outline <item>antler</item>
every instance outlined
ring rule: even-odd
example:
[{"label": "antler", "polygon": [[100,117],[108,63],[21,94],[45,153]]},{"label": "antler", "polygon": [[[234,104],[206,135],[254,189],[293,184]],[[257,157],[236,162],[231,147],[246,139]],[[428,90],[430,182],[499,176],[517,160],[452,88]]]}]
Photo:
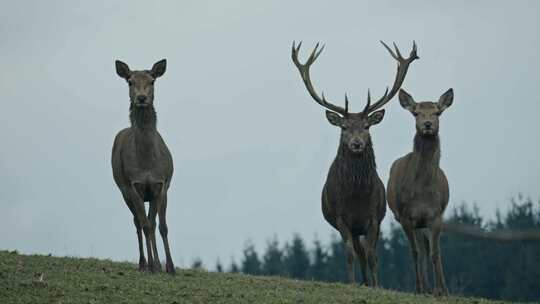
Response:
[{"label": "antler", "polygon": [[327,101],[324,96],[324,93],[320,93],[322,97],[319,97],[313,86],[311,82],[309,71],[310,67],[315,61],[324,49],[324,44],[318,51],[319,43],[317,43],[311,54],[308,58],[305,64],[301,64],[298,58],[298,54],[301,47],[302,42],[300,42],[296,48],[295,43],[293,40],[292,49],[292,59],[299,71],[307,90],[314,100],[319,104],[328,109],[343,115],[347,115],[348,111],[348,99],[345,93],[345,108],[340,107],[333,104]]},{"label": "antler", "polygon": [[417,54],[417,47],[415,42],[413,40],[413,47],[410,53],[409,58],[403,58],[398,48],[394,42],[393,45],[395,49],[395,53],[382,41],[380,41],[387,50],[388,50],[392,57],[398,61],[397,72],[392,88],[389,93],[387,87],[384,95],[371,106],[371,100],[369,90],[368,91],[368,100],[363,112],[366,115],[370,113],[383,106],[393,98],[400,88],[404,80],[409,67],[410,63],[419,58]]}]

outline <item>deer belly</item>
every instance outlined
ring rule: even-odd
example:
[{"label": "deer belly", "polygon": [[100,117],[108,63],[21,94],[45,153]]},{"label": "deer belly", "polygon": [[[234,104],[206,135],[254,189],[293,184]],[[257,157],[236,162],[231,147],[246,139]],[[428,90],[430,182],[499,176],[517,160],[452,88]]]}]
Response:
[{"label": "deer belly", "polygon": [[416,201],[416,202],[403,206],[402,213],[401,211],[402,216],[400,217],[409,219],[416,228],[424,228],[429,227],[434,220],[439,216],[440,212],[440,207],[436,204],[432,202],[428,201]]},{"label": "deer belly", "polygon": [[342,209],[338,211],[340,215],[345,221],[353,235],[362,235],[366,234],[370,222],[376,217],[375,213],[370,212],[370,210],[375,210],[364,205],[356,203],[357,204],[348,204],[347,208],[339,208]]},{"label": "deer belly", "polygon": [[411,204],[416,205],[420,204],[435,205],[440,205],[442,198],[442,190],[435,186],[427,185],[416,187],[406,188],[399,194],[398,199],[398,203],[401,205],[409,205]]},{"label": "deer belly", "polygon": [[149,201],[154,199],[158,197],[163,193],[164,189],[165,183],[164,179],[156,177],[149,172],[145,174],[142,174],[132,182],[134,188],[141,198],[145,201]]}]

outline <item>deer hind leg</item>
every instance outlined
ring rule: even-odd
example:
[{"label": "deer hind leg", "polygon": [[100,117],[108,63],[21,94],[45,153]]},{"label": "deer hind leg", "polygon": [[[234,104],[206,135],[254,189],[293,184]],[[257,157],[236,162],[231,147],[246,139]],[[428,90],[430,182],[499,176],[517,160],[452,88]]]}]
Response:
[{"label": "deer hind leg", "polygon": [[161,207],[158,211],[159,219],[159,229],[163,242],[165,250],[166,256],[166,272],[172,275],[176,274],[170,251],[169,243],[168,238],[168,228],[166,220],[167,196],[166,192],[163,196],[163,201]]},{"label": "deer hind leg", "polygon": [[408,238],[414,263],[416,280],[416,293],[424,293],[423,284],[422,273],[420,268],[419,257],[419,253],[418,246],[414,231],[414,225],[404,225],[403,228],[407,237]]},{"label": "deer hind leg", "polygon": [[372,286],[376,288],[378,287],[378,263],[377,250],[376,250],[379,237],[379,228],[378,223],[374,223],[370,228],[368,233],[366,237],[366,249],[369,267],[369,269],[371,274],[371,278]]},{"label": "deer hind leg", "polygon": [[355,283],[354,259],[354,255],[353,240],[352,235],[349,229],[346,225],[342,218],[338,218],[337,223],[338,229],[340,233],[345,244],[345,248],[347,260],[347,266],[349,282],[351,284]]},{"label": "deer hind leg", "polygon": [[363,282],[364,285],[369,286],[370,284],[369,279],[367,273],[367,256],[362,243],[361,242],[360,237],[357,237],[353,238],[353,246],[356,252],[360,266],[362,274]]},{"label": "deer hind leg", "polygon": [[447,296],[448,294],[448,290],[445,281],[442,265],[441,255],[440,250],[440,237],[442,226],[442,220],[440,219],[434,224],[433,231],[431,236],[432,250],[431,255],[434,273],[435,285],[434,292],[436,295]]},{"label": "deer hind leg", "polygon": [[133,220],[136,231],[138,241],[139,255],[140,256],[139,261],[139,270],[144,272],[147,268],[147,263],[144,252],[144,249],[142,233],[142,227],[137,217],[137,212],[128,196],[123,194],[126,204],[130,210],[133,215]]}]

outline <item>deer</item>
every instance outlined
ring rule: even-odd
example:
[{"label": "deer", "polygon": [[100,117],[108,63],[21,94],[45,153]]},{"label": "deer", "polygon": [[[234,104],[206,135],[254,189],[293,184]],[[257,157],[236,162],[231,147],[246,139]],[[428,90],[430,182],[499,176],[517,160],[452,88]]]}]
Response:
[{"label": "deer", "polygon": [[[377,173],[374,152],[371,137],[369,131],[370,127],[381,122],[386,111],[380,108],[390,101],[395,95],[401,86],[407,73],[410,63],[419,58],[417,54],[417,48],[414,42],[409,58],[403,58],[397,47],[394,43],[395,53],[385,43],[380,41],[397,62],[397,73],[391,90],[386,89],[385,94],[372,104],[370,94],[368,89],[367,103],[361,112],[355,113],[349,112],[348,107],[349,100],[345,93],[345,107],[338,106],[331,102],[327,101],[323,92],[320,97],[311,82],[310,68],[324,49],[324,45],[319,49],[319,42],[315,47],[304,64],[300,63],[298,56],[302,43],[292,45],[292,60],[300,73],[301,77],[308,92],[317,103],[326,109],[326,117],[329,123],[342,129],[337,154],[329,169],[326,181],[323,187],[321,200],[323,217],[335,229],[339,232],[345,245],[347,264],[348,279],[351,284],[355,283],[355,272],[354,265],[356,256],[360,264],[363,280],[361,284],[378,288],[376,249],[380,231],[380,224],[386,212],[385,188]],[[368,269],[371,275],[368,279]]]},{"label": "deer", "polygon": [[448,295],[442,265],[440,247],[440,237],[443,226],[443,214],[449,202],[449,187],[447,179],[443,171],[439,166],[440,156],[439,122],[440,116],[453,102],[453,89],[449,89],[440,97],[438,102],[417,102],[402,88],[399,93],[400,105],[411,113],[415,119],[416,133],[414,137],[413,151],[398,159],[392,164],[387,189],[388,204],[396,219],[401,225],[409,242],[414,264],[416,279],[416,293],[423,293],[425,280],[427,279],[428,254],[431,259],[434,279],[433,286],[433,292],[437,295]]},{"label": "deer", "polygon": [[[176,274],[171,256],[168,238],[168,228],[166,220],[167,194],[173,173],[173,162],[171,154],[168,148],[156,127],[157,119],[154,104],[154,82],[166,72],[166,59],[155,62],[151,70],[145,70],[131,71],[127,64],[119,60],[115,61],[116,73],[128,82],[130,99],[129,114],[131,126],[120,131],[115,137],[112,152],[112,167],[114,180],[120,191],[126,204],[132,213],[138,241],[139,253],[139,270],[152,272],[161,271],[161,266],[157,249],[155,236],[156,216],[159,216],[159,231],[163,240],[166,257],[166,272],[172,275]],[[142,233],[144,231],[148,261],[145,258]],[[145,212],[145,202],[149,202],[148,216]]]}]

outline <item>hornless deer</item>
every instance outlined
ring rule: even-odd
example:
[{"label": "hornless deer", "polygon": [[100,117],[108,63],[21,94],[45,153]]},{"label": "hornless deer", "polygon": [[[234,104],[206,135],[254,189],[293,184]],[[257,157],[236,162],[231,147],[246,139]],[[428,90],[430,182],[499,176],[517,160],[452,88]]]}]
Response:
[{"label": "hornless deer", "polygon": [[[327,222],[339,231],[344,242],[347,255],[347,265],[349,281],[354,284],[354,267],[355,253],[359,260],[363,277],[364,284],[378,287],[376,246],[379,238],[380,224],[386,212],[385,191],[384,186],[377,173],[373,148],[369,130],[371,126],[377,124],[383,119],[385,109],[376,111],[392,99],[403,83],[410,63],[418,58],[415,43],[408,59],[403,58],[395,45],[395,54],[386,44],[382,43],[390,53],[398,61],[397,72],[392,89],[388,93],[388,88],[383,96],[372,105],[369,90],[367,103],[362,112],[356,113],[348,113],[348,98],[345,94],[345,107],[336,106],[325,99],[324,94],[319,97],[311,82],[309,71],[310,67],[323,50],[324,46],[318,51],[318,43],[304,65],[299,62],[298,55],[302,43],[296,47],[293,41],[292,52],[292,59],[299,71],[308,92],[316,102],[327,109],[326,116],[330,123],[341,128],[341,137],[337,155],[330,168],[322,193],[322,207],[323,215]],[[371,276],[371,281],[367,277],[368,266]],[[365,239],[361,241],[360,237],[364,235]]]},{"label": "hornless deer", "polygon": [[[166,67],[166,60],[161,60],[153,65],[152,70],[136,71],[131,71],[126,63],[116,61],[116,73],[128,82],[129,86],[131,127],[121,130],[117,135],[114,142],[112,153],[112,166],[114,179],[121,192],[126,203],[132,213],[138,239],[140,257],[138,266],[141,271],[149,270],[153,272],[161,270],[161,266],[158,255],[155,236],[156,220],[156,214],[159,215],[159,230],[163,240],[166,256],[166,271],[171,274],[175,273],[170,251],[168,239],[168,229],[166,221],[167,195],[173,172],[172,156],[156,128],[156,113],[154,107],[154,80],[165,73]],[[141,228],[144,232],[148,259],[148,265],[145,259]],[[149,202],[148,217],[145,213],[144,202]]]},{"label": "hornless deer", "polygon": [[420,293],[424,292],[424,279],[425,274],[427,254],[431,257],[434,273],[434,293],[440,295],[448,295],[443,272],[439,243],[443,222],[443,215],[449,200],[449,191],[448,182],[444,173],[439,166],[440,155],[439,128],[439,116],[453,103],[453,90],[449,89],[440,98],[438,102],[422,102],[416,103],[406,91],[400,89],[399,98],[401,106],[413,114],[416,121],[416,133],[412,152],[395,161],[391,168],[387,191],[388,205],[402,226],[410,244],[415,267],[416,281],[416,291]]}]

